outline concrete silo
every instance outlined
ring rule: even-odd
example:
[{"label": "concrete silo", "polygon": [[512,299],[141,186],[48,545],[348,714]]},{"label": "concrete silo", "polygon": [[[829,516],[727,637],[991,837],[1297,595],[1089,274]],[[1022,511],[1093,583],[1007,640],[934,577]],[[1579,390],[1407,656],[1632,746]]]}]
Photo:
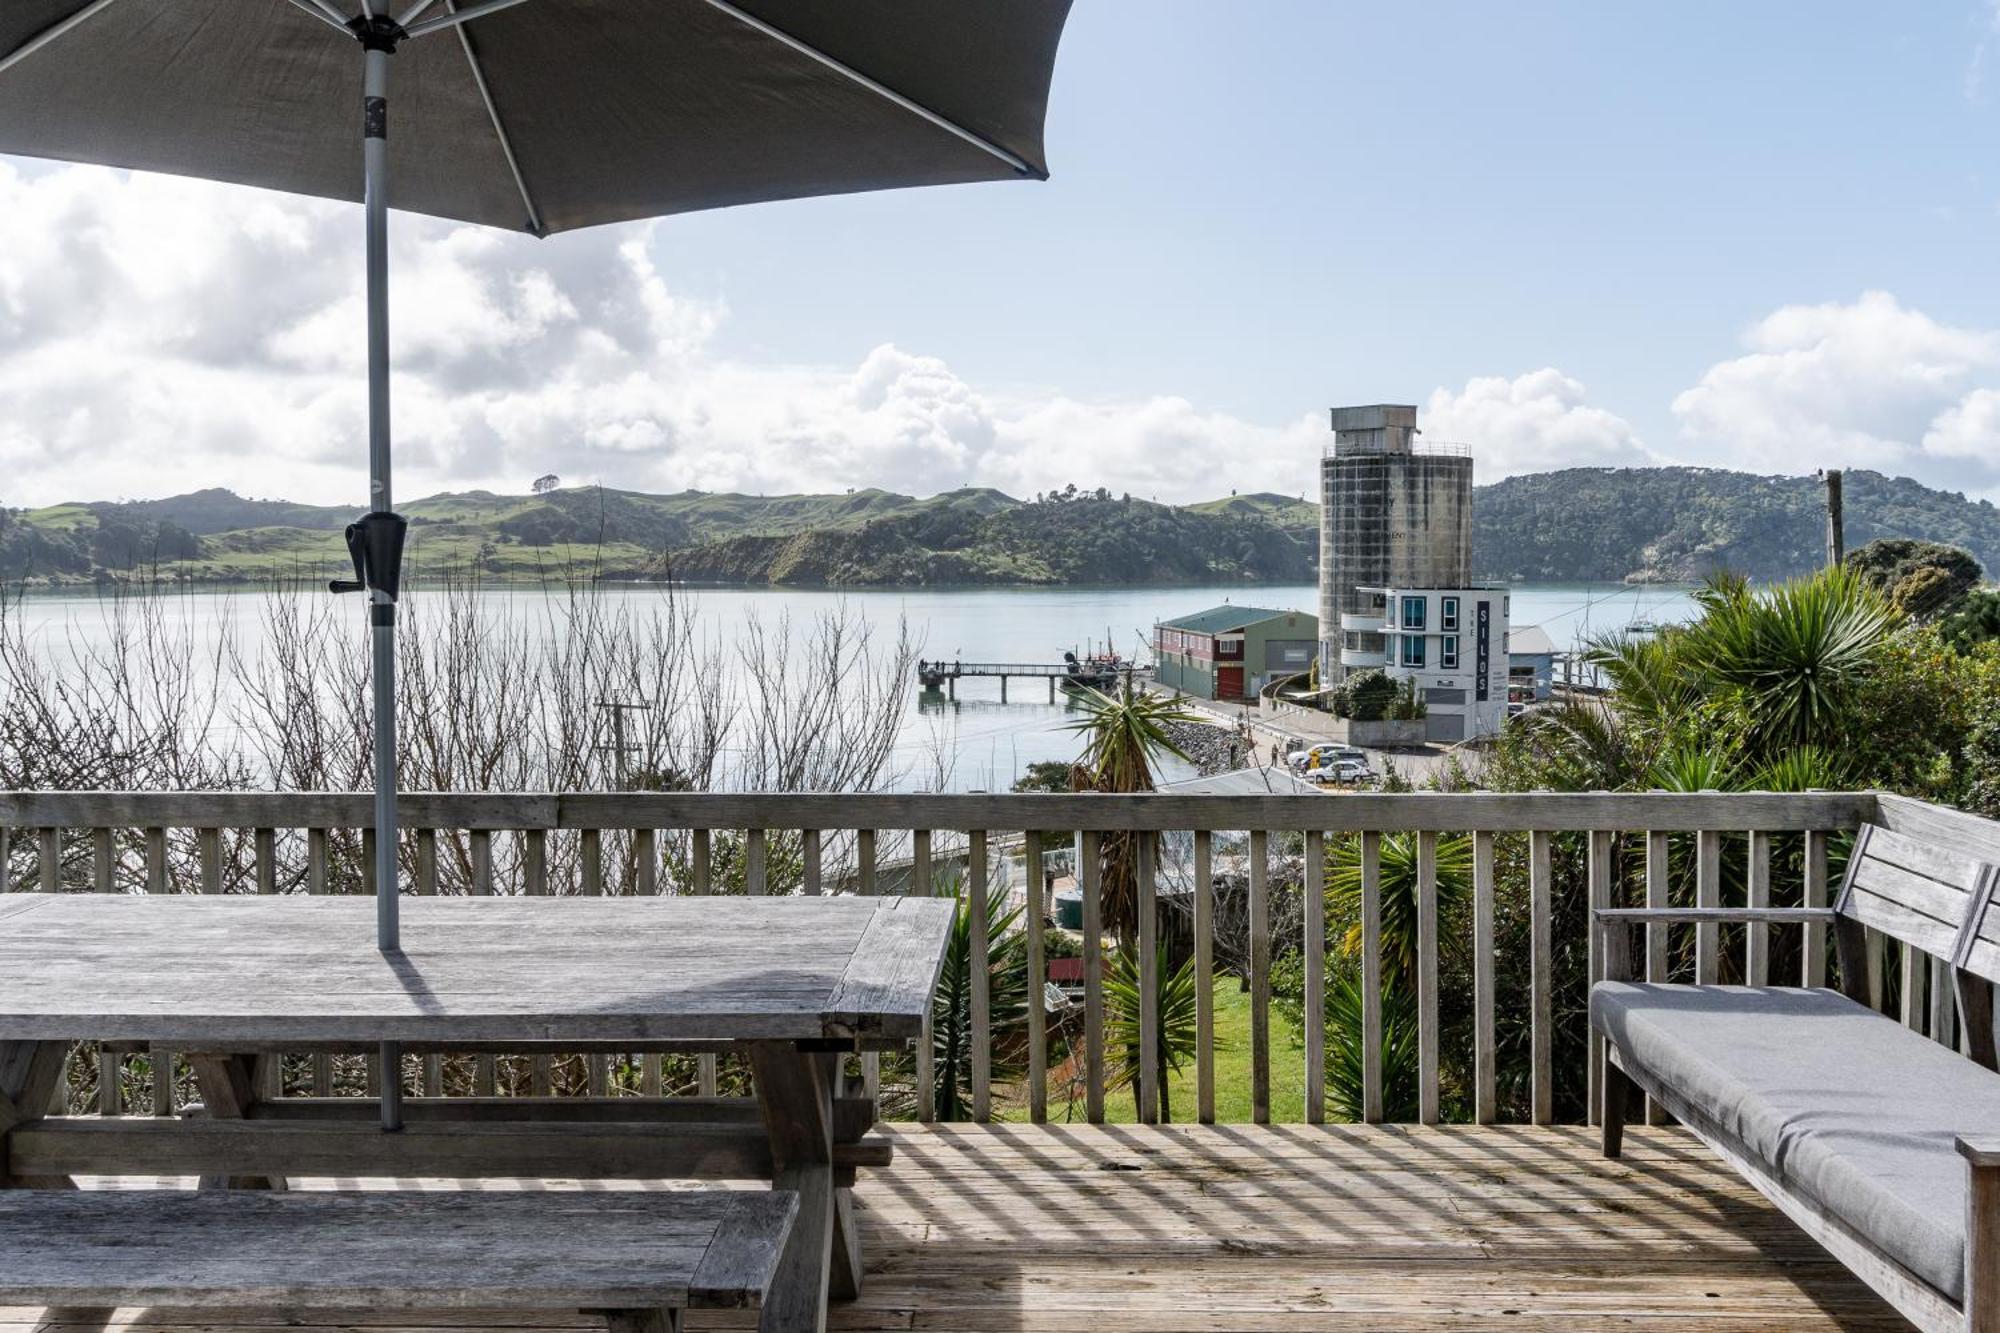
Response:
[{"label": "concrete silo", "polygon": [[1354,670],[1387,664],[1382,589],[1465,588],[1471,584],[1473,460],[1462,445],[1423,445],[1418,438],[1416,406],[1379,404],[1331,409],[1332,443],[1323,454],[1319,584],[1322,677],[1332,683]]}]

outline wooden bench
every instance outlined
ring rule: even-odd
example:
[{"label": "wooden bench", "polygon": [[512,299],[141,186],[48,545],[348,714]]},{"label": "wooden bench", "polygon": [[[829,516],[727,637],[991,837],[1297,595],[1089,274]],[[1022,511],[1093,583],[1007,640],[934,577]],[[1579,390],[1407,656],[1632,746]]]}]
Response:
[{"label": "wooden bench", "polygon": [[761,1308],[797,1213],[797,1196],[785,1191],[333,1192],[266,1193],[108,1190],[0,1192],[0,1304],[57,1307],[155,1306],[196,1311],[268,1307],[339,1311],[414,1310],[582,1311],[604,1313],[610,1333],[670,1333],[688,1308]]},{"label": "wooden bench", "polygon": [[[1591,991],[1590,1022],[1608,1040],[1602,1111],[1604,1153],[1618,1157],[1624,1125],[1642,1091],[1691,1130],[1788,1216],[1912,1322],[1931,1333],[2000,1333],[2000,1074],[1996,1074],[1992,982],[2000,976],[2000,916],[1995,869],[1979,860],[1888,828],[1865,826],[1850,855],[1844,883],[1832,908],[1599,909],[1596,913],[1606,978]],[[1674,922],[1823,923],[1833,926],[1842,991],[1765,986],[1679,985],[1633,981],[1631,926]],[[1867,931],[1871,929],[1906,945],[1906,968],[1931,969],[1926,954],[1949,966],[1959,1022],[1970,1058],[1870,1008]]]}]

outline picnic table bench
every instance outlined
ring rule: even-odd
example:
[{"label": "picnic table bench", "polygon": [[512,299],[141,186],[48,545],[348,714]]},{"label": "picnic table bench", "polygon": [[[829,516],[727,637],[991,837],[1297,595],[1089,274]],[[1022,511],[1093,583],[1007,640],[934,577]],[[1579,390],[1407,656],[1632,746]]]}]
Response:
[{"label": "picnic table bench", "polygon": [[[1921,839],[1869,824],[1860,830],[1832,908],[1669,908],[1596,910],[1607,978],[1592,989],[1589,1018],[1608,1043],[1602,1107],[1603,1152],[1616,1158],[1639,1091],[1654,1099],[1839,1260],[1926,1333],[2000,1333],[2000,1073],[1996,1073],[1993,982],[2000,977],[2000,880],[1992,866]],[[1634,981],[1630,932],[1635,925],[1696,925],[1799,923],[1833,927],[1841,990]],[[1866,929],[1904,943],[1906,970],[1937,958],[1949,967],[1965,1055],[1871,1008]]]},{"label": "picnic table bench", "polygon": [[[792,1222],[761,1305],[761,1328],[823,1329],[829,1293],[851,1296],[860,1284],[861,1248],[851,1195],[858,1168],[888,1161],[887,1141],[871,1138],[873,1100],[844,1093],[839,1065],[849,1052],[892,1049],[923,1035],[954,909],[950,900],[907,898],[410,899],[404,903],[403,949],[385,956],[372,945],[373,903],[335,897],[12,895],[0,899],[0,1184],[60,1189],[78,1175],[191,1175],[213,1184],[274,1187],[301,1176],[539,1179],[763,1179],[793,1200]],[[264,1098],[263,1064],[285,1052],[374,1051],[391,1041],[412,1055],[428,1052],[739,1051],[751,1068],[756,1097],[587,1101],[545,1097],[405,1100],[403,1128],[386,1133],[373,1122],[373,1099]],[[176,1119],[44,1115],[70,1042],[103,1039],[183,1053],[202,1088],[202,1115]],[[288,1228],[311,1227],[321,1203],[272,1214]],[[448,1231],[419,1247],[433,1257],[452,1243]],[[243,1208],[285,1207],[237,1192]],[[80,1202],[62,1205],[85,1210],[132,1204]],[[567,1302],[574,1288],[552,1289],[546,1299]],[[47,1197],[9,1201],[29,1210]]]},{"label": "picnic table bench", "polygon": [[687,1308],[758,1309],[769,1291],[797,1209],[797,1196],[783,1191],[236,1193],[165,1190],[106,1190],[42,1195],[17,1190],[0,1196],[0,1303],[64,1307],[157,1306],[196,1311],[267,1307],[344,1311],[469,1309],[602,1312],[610,1333],[669,1333]]}]

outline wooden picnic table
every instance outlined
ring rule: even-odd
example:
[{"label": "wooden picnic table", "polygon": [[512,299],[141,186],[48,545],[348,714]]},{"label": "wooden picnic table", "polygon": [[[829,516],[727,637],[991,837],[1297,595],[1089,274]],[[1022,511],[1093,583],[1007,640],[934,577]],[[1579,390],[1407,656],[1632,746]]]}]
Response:
[{"label": "wooden picnic table", "polygon": [[[954,903],[922,898],[406,898],[401,952],[385,956],[374,949],[372,900],[334,897],[34,895],[0,896],[0,1183],[62,1185],[74,1174],[197,1174],[210,1181],[281,1184],[286,1176],[711,1177],[762,1175],[799,1195],[800,1213],[765,1318],[767,1328],[824,1328],[829,1285],[851,1289],[861,1262],[849,1191],[875,1109],[841,1093],[840,1060],[848,1051],[892,1049],[922,1035],[945,950]],[[409,1051],[742,1050],[753,1068],[758,1125],[714,1099],[412,1099],[404,1129],[390,1134],[352,1114],[360,1099],[260,1099],[260,1062],[280,1052],[370,1050],[390,1041]],[[70,1042],[122,1041],[185,1053],[201,1085],[206,1115],[175,1120],[42,1116]]]}]

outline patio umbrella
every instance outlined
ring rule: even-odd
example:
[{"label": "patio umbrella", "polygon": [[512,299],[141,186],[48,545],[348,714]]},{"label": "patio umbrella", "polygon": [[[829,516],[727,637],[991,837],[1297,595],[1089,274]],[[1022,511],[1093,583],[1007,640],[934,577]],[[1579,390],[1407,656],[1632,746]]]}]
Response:
[{"label": "patio umbrella", "polygon": [[[919,185],[1046,177],[1041,130],[1067,0],[298,0],[10,0],[0,11],[0,152],[195,176],[365,203],[370,511],[347,531],[357,576],[334,590],[367,592],[371,621],[378,945],[397,950],[394,625],[405,523],[392,509],[386,207],[536,234],[766,200]],[[395,1079],[385,1078],[384,1123],[395,1124]]]}]

